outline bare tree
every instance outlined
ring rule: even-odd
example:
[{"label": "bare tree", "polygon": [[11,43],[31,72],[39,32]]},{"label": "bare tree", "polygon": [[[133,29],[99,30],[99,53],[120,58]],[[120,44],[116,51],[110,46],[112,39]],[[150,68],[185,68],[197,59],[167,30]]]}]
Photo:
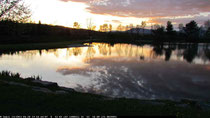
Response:
[{"label": "bare tree", "polygon": [[87,29],[90,30],[95,30],[96,28],[96,27],[93,22],[91,18],[90,18],[88,19],[87,20]]},{"label": "bare tree", "polygon": [[31,12],[28,6],[25,5],[23,0],[0,0],[0,20],[9,20],[19,22],[24,22],[28,21],[31,16]]},{"label": "bare tree", "polygon": [[94,26],[94,24],[91,18],[89,18],[85,21],[87,21],[87,29],[89,30],[93,30]]},{"label": "bare tree", "polygon": [[96,28],[96,27],[92,21],[91,17],[90,19],[89,17],[86,21],[88,22],[86,22],[87,24],[88,34],[90,39],[92,39],[93,35],[93,32],[90,30],[95,30]]},{"label": "bare tree", "polygon": [[141,27],[143,30],[143,36],[144,34],[144,30],[147,24],[146,25],[146,21],[142,21],[141,26]]}]

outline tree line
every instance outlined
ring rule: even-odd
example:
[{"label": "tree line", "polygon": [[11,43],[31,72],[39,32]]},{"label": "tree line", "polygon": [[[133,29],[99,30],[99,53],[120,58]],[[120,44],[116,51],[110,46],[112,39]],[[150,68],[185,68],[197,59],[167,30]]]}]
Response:
[{"label": "tree line", "polygon": [[179,27],[179,31],[174,30],[174,29],[173,25],[171,21],[168,21],[167,24],[166,28],[163,26],[158,25],[154,26],[154,29],[151,29],[155,37],[156,35],[156,39],[163,40],[169,38],[172,40],[179,40],[192,41],[197,42],[195,41],[203,40],[210,41],[210,20],[206,21],[204,24],[204,26],[199,27],[197,23],[193,20],[192,20],[184,26],[183,24],[179,24],[178,29]]}]

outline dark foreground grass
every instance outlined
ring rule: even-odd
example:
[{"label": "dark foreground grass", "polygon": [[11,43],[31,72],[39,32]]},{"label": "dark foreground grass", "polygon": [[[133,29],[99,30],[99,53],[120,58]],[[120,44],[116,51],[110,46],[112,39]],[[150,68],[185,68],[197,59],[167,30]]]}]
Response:
[{"label": "dark foreground grass", "polygon": [[[129,99],[112,99],[105,97],[97,95],[75,92],[71,92],[67,94],[59,94],[38,92],[34,91],[29,87],[8,84],[7,82],[14,82],[23,83],[29,85],[38,86],[42,85],[35,84],[29,81],[30,80],[23,79],[17,76],[10,76],[0,75],[0,115],[112,115],[125,116],[129,115],[134,116],[138,115],[142,116],[173,116],[191,118],[195,118],[199,117],[204,118],[210,117],[210,111],[201,109],[194,104],[194,102],[188,101],[183,102],[189,106],[183,107],[177,106],[184,103],[178,102],[156,100],[150,101],[145,100]],[[54,90],[59,89],[59,88],[54,88]]]}]

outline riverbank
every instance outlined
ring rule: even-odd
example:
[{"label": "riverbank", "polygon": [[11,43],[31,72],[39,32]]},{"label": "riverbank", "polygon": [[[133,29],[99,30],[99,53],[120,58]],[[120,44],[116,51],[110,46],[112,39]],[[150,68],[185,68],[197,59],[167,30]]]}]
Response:
[{"label": "riverbank", "polygon": [[136,116],[134,115],[143,116],[147,115],[152,116],[171,116],[196,118],[197,117],[210,117],[210,111],[209,107],[210,103],[204,102],[195,101],[187,100],[176,101],[162,100],[148,100],[128,99],[122,98],[118,99],[85,93],[80,93],[73,90],[74,89],[60,87],[55,83],[41,81],[39,77],[20,78],[20,74],[12,74],[8,72],[2,72],[0,75],[0,95],[1,93],[0,102],[0,115],[115,115],[122,116],[129,115]]}]

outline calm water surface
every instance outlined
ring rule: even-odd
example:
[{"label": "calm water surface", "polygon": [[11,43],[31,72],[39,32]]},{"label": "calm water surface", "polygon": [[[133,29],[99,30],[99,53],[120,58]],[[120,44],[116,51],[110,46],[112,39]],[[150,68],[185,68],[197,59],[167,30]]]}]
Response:
[{"label": "calm water surface", "polygon": [[177,100],[185,98],[203,100],[210,100],[210,44],[190,44],[168,45],[145,45],[139,46],[128,44],[117,44],[113,45],[102,43],[94,43],[90,46],[84,47],[75,47],[60,49],[42,50],[22,51],[10,53],[0,53],[0,71],[7,70],[21,73],[24,78],[33,75],[40,75],[43,81],[44,80],[56,82],[61,86],[69,87],[81,92],[86,92],[104,95],[106,96],[147,99],[170,99]]}]

